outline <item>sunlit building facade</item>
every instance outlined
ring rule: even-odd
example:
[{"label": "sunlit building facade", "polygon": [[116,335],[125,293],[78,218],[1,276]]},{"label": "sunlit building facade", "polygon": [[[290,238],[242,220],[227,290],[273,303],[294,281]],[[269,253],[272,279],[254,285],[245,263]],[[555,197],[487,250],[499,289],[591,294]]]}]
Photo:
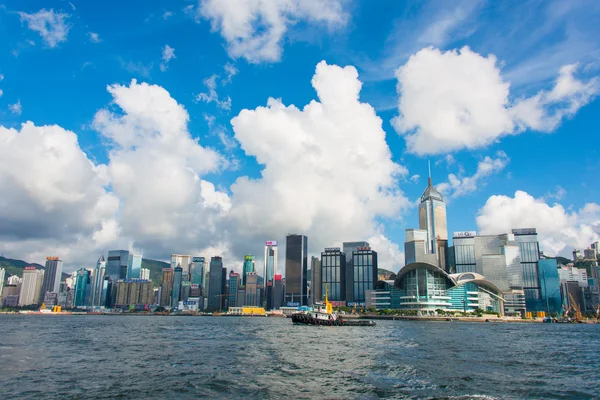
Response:
[{"label": "sunlit building facade", "polygon": [[345,301],[346,275],[346,261],[345,254],[338,248],[326,248],[321,254],[321,292],[324,297],[326,290],[328,290],[328,298],[332,301]]}]

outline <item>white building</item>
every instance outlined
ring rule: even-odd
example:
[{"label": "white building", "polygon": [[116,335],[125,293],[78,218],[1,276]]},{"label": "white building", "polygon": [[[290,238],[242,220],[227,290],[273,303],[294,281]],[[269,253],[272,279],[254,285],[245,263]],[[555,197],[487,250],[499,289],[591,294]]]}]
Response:
[{"label": "white building", "polygon": [[558,270],[560,282],[578,282],[579,287],[588,287],[588,278],[586,269],[581,269],[570,266],[561,266]]},{"label": "white building", "polygon": [[171,268],[173,269],[179,266],[182,268],[182,272],[183,276],[189,276],[190,270],[190,266],[192,262],[192,256],[188,255],[172,254],[171,259]]},{"label": "white building", "polygon": [[140,279],[145,280],[150,280],[150,269],[145,268],[141,268]]},{"label": "white building", "polygon": [[23,274],[23,279],[19,296],[19,306],[25,306],[35,304],[39,304],[41,300],[41,293],[44,275],[44,271],[35,269],[35,267],[25,267]]}]

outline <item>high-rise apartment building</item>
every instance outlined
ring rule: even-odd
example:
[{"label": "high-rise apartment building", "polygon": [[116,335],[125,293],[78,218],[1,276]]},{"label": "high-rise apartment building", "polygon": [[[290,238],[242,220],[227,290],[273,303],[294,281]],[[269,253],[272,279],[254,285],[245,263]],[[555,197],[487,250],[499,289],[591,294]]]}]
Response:
[{"label": "high-rise apartment building", "polygon": [[152,282],[145,280],[138,279],[132,280],[118,281],[116,285],[116,291],[115,306],[124,307],[135,305],[149,305],[154,303],[154,294]]},{"label": "high-rise apartment building", "polygon": [[446,212],[446,208],[443,197],[439,192],[432,184],[432,180],[430,176],[428,179],[428,185],[421,197],[419,207],[419,229],[427,231],[426,249],[426,253],[431,254],[435,254],[437,262],[436,265],[446,271],[446,257],[448,238]]},{"label": "high-rise apartment building", "polygon": [[308,260],[308,240],[306,236],[297,234],[291,234],[286,237],[286,256],[285,270],[286,274],[285,297],[285,304],[293,305],[307,305],[307,282]]},{"label": "high-rise apartment building", "polygon": [[163,268],[163,273],[161,287],[160,306],[167,307],[171,305],[171,295],[173,290],[174,274],[174,268]]},{"label": "high-rise apartment building", "polygon": [[255,259],[254,255],[246,255],[244,258],[243,268],[242,275],[243,273],[242,281],[243,281],[242,285],[246,286],[246,282],[247,274],[256,272],[255,269],[255,263],[254,259]]},{"label": "high-rise apartment building", "polygon": [[223,263],[222,258],[218,256],[211,257],[209,270],[210,272],[208,294],[207,309],[213,312],[222,310],[222,298],[224,294],[222,290],[223,282]]},{"label": "high-rise apartment building", "polygon": [[141,268],[140,273],[140,279],[145,280],[150,280],[150,269],[146,268]]},{"label": "high-rise apartment building", "polygon": [[129,251],[125,250],[112,250],[108,252],[108,256],[106,264],[106,274],[113,282],[126,279],[127,275],[129,259]]},{"label": "high-rise apartment building", "polygon": [[[273,288],[274,276],[277,272],[278,248],[277,241],[266,241],[264,251],[264,263],[263,280],[265,289],[269,286],[269,283]],[[267,309],[271,309],[273,301],[273,290],[265,290]]]},{"label": "high-rise apartment building", "polygon": [[44,270],[44,280],[42,286],[42,295],[48,292],[58,293],[61,279],[62,277],[63,261],[58,258],[60,257],[50,256],[46,258]]},{"label": "high-rise apartment building", "polygon": [[24,268],[19,296],[18,305],[21,306],[35,305],[40,304],[42,297],[42,287],[44,275],[44,270],[38,270],[33,266],[29,266]]},{"label": "high-rise apartment building", "polygon": [[171,303],[172,307],[177,307],[181,298],[183,268],[179,265],[173,269],[174,273],[173,280],[173,284],[171,298]]},{"label": "high-rise apartment building", "polygon": [[328,289],[328,298],[332,301],[345,301],[346,275],[346,263],[345,254],[338,248],[326,248],[321,254],[321,292],[324,294]]},{"label": "high-rise apartment building", "polygon": [[322,300],[322,294],[321,290],[322,286],[321,267],[321,262],[318,257],[312,256],[311,259],[311,293],[312,303],[321,302]]},{"label": "high-rise apartment building", "polygon": [[126,279],[130,280],[135,279],[141,279],[141,272],[142,256],[141,254],[137,254],[130,252],[128,256],[128,264],[127,268]]}]

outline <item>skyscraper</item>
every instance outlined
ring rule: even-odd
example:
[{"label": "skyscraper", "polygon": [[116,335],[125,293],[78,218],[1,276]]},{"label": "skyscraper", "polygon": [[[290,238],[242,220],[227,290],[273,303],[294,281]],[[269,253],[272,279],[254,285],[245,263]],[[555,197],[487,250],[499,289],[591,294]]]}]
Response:
[{"label": "skyscraper", "polygon": [[352,264],[353,260],[352,256],[354,251],[358,248],[369,248],[370,246],[368,242],[364,241],[357,241],[353,242],[343,242],[342,248],[345,255],[346,262],[345,275],[345,280],[346,284],[345,289],[345,301],[352,301],[354,298],[353,284],[354,280],[354,269]]},{"label": "skyscraper", "polygon": [[237,295],[240,282],[240,274],[233,271],[231,271],[229,275],[228,301],[228,307],[237,307]]},{"label": "skyscraper", "polygon": [[321,293],[325,293],[328,289],[328,299],[334,301],[345,301],[346,275],[346,265],[345,254],[338,248],[326,248],[321,254],[321,272],[322,276]]},{"label": "skyscraper", "polygon": [[171,306],[174,308],[178,306],[180,300],[182,284],[182,277],[183,271],[182,267],[178,266],[173,269],[174,273],[173,278],[173,284],[171,298]]},{"label": "skyscraper", "polygon": [[2,295],[2,291],[4,286],[5,270],[6,269],[0,268],[0,296]]},{"label": "skyscraper", "polygon": [[199,285],[200,288],[202,288],[204,284],[205,264],[205,257],[197,257],[192,257],[191,278],[191,283]]},{"label": "skyscraper", "polygon": [[266,241],[264,251],[264,282],[266,287],[268,282],[273,282],[275,273],[277,272],[277,266],[278,252],[277,241]]},{"label": "skyscraper", "polygon": [[42,288],[42,295],[48,292],[58,293],[62,274],[63,262],[57,257],[50,257],[49,255],[46,259],[44,271],[44,278]]},{"label": "skyscraper", "polygon": [[92,291],[91,306],[102,306],[105,305],[101,303],[103,286],[104,278],[105,278],[106,262],[103,255],[98,259],[94,273]]},{"label": "skyscraper", "polygon": [[126,279],[127,275],[128,266],[129,258],[129,251],[125,250],[111,250],[108,254],[106,265],[106,274],[111,280],[115,282],[120,279]]},{"label": "skyscraper", "polygon": [[127,270],[126,279],[130,280],[133,279],[141,279],[141,270],[142,256],[141,254],[137,254],[130,252],[128,256]]},{"label": "skyscraper", "polygon": [[223,266],[222,257],[215,256],[211,258],[210,265],[210,273],[208,295],[208,310],[213,312],[221,310],[221,299],[223,294],[222,290],[223,270]]},{"label": "skyscraper", "polygon": [[245,289],[245,306],[259,306],[258,275],[254,272],[247,273]]},{"label": "skyscraper", "polygon": [[439,192],[432,184],[431,176],[428,177],[428,185],[421,197],[419,208],[419,229],[427,231],[426,253],[435,254],[437,261],[436,265],[447,271],[446,262],[447,245],[448,239],[446,213],[446,208],[443,197]]},{"label": "skyscraper", "polygon": [[285,270],[286,274],[285,299],[285,303],[292,306],[297,305],[307,305],[307,291],[308,249],[306,236],[297,234],[291,234],[286,237],[286,259]]},{"label": "skyscraper", "polygon": [[243,270],[243,278],[242,276],[243,283],[242,283],[245,287],[246,283],[246,277],[248,273],[256,272],[255,271],[255,266],[254,255],[247,255],[244,257]]},{"label": "skyscraper", "polygon": [[172,254],[171,259],[171,268],[174,268],[178,266],[182,267],[182,275],[185,279],[183,280],[189,280],[190,269],[192,262],[192,256],[188,255]]},{"label": "skyscraper", "polygon": [[162,278],[161,291],[160,306],[167,307],[171,305],[170,300],[171,302],[171,295],[173,290],[174,272],[174,268],[163,268],[163,274]]},{"label": "skyscraper", "polygon": [[42,288],[44,274],[44,270],[38,270],[33,266],[29,266],[24,268],[18,303],[19,306],[23,306],[40,304],[41,300]]},{"label": "skyscraper", "polygon": [[366,302],[366,292],[370,290],[374,290],[374,286],[377,281],[378,273],[378,262],[377,253],[367,246],[368,247],[357,247],[352,253],[353,282],[346,282],[346,285],[351,287],[353,292],[351,299],[346,299],[347,301],[351,301],[363,303]]},{"label": "skyscraper", "polygon": [[538,266],[538,262],[540,258],[539,243],[538,244],[537,232],[535,228],[524,228],[520,229],[511,229],[519,246],[520,252],[520,261],[522,270],[523,284],[523,289],[525,293],[525,297],[528,310],[543,310],[544,306],[542,300],[542,296]]},{"label": "skyscraper", "polygon": [[321,260],[317,257],[313,256],[311,259],[311,290],[312,304],[322,301],[322,294],[321,289],[322,285],[321,266]]},{"label": "skyscraper", "polygon": [[82,268],[77,271],[75,289],[74,302],[74,306],[77,307],[87,306],[90,305],[89,301],[89,297],[91,293],[90,271],[86,269]]},{"label": "skyscraper", "polygon": [[141,268],[140,273],[140,279],[145,280],[150,280],[150,269],[146,268]]}]

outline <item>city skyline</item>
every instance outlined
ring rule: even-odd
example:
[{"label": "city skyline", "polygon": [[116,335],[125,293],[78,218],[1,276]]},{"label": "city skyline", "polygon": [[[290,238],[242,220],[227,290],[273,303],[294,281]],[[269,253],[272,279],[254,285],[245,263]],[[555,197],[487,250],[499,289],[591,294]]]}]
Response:
[{"label": "city skyline", "polygon": [[[380,267],[395,271],[403,264],[405,233],[420,212],[413,206],[421,196],[431,160],[431,178],[447,204],[447,231],[476,231],[482,234],[500,234],[514,228],[537,227],[544,254],[565,256],[600,239],[600,190],[596,184],[600,155],[593,143],[598,124],[600,77],[597,41],[589,40],[600,33],[594,17],[600,14],[598,2],[521,2],[513,7],[487,1],[374,3],[358,0],[318,2],[314,9],[292,0],[293,7],[233,8],[230,3],[211,0],[118,5],[117,24],[95,2],[31,1],[6,0],[0,13],[7,34],[0,38],[0,154],[0,190],[6,194],[0,212],[0,251],[8,257],[41,263],[47,255],[59,254],[66,272],[93,266],[99,255],[111,249],[129,249],[130,242],[143,249],[145,258],[167,261],[171,252],[222,257],[226,268],[239,270],[239,258],[255,253],[257,272],[262,273],[264,240],[283,240],[288,232],[309,236],[308,257],[349,240],[366,240],[378,251]],[[231,31],[232,18],[249,30]],[[497,30],[512,32],[498,42]],[[283,269],[281,250],[278,271]]]}]

